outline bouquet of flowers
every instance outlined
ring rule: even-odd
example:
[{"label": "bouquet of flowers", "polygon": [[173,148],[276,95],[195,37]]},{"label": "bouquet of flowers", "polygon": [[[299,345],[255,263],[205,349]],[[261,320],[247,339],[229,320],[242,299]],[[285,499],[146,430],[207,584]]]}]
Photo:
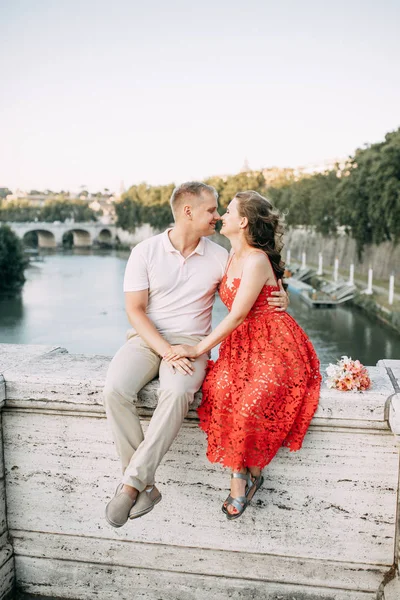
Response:
[{"label": "bouquet of flowers", "polygon": [[346,356],[342,356],[340,360],[338,360],[336,364],[329,364],[326,370],[328,377],[326,383],[329,388],[335,388],[342,391],[356,390],[361,391],[367,390],[371,385],[371,381],[366,367],[361,364],[359,360],[353,360]]}]

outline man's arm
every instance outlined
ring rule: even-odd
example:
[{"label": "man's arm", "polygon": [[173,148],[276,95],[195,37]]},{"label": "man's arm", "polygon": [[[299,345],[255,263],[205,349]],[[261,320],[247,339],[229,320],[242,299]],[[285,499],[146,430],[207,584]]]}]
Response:
[{"label": "man's arm", "polygon": [[141,338],[158,354],[162,357],[171,347],[169,343],[163,338],[147,315],[146,310],[148,302],[148,289],[144,290],[131,292],[125,292],[125,305],[127,314],[129,321]]},{"label": "man's arm", "polygon": [[[125,305],[127,314],[129,321],[141,338],[162,358],[171,349],[171,345],[163,338],[147,315],[146,310],[148,302],[148,289],[134,292],[125,292]],[[185,359],[179,359],[171,365],[184,374],[192,374],[193,368],[189,360]]]}]

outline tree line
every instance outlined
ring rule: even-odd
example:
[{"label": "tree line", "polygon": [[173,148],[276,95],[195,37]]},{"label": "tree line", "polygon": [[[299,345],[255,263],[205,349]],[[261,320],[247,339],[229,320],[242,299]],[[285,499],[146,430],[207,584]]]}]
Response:
[{"label": "tree line", "polygon": [[30,222],[34,221],[47,222],[52,222],[57,221],[64,222],[68,219],[72,219],[76,222],[97,221],[97,213],[90,208],[85,200],[47,200],[41,207],[24,200],[0,201],[0,222]]},{"label": "tree line", "polygon": [[[224,211],[229,202],[239,190],[253,189],[267,197],[285,216],[287,225],[312,227],[325,236],[335,235],[340,226],[345,227],[348,234],[355,238],[360,256],[366,244],[388,241],[398,242],[400,238],[400,129],[386,135],[384,141],[359,149],[346,162],[322,173],[298,176],[290,169],[271,169],[276,173],[272,180],[268,171],[250,171],[231,176],[208,178],[205,182],[215,187],[219,195],[220,212]],[[144,183],[132,186],[115,205],[118,226],[130,231],[147,222],[156,229],[164,229],[173,221],[169,200],[175,185],[151,186]],[[41,208],[25,202],[17,201],[7,202],[0,197],[0,221],[64,221],[70,217],[78,222],[96,220],[96,214],[84,200],[48,200]]]},{"label": "tree line", "polygon": [[[344,226],[347,233],[355,238],[360,256],[365,244],[387,241],[399,242],[400,236],[400,129],[386,135],[384,141],[357,150],[344,164],[337,164],[333,169],[307,176],[296,177],[294,170],[289,177],[286,169],[281,177],[278,170],[274,181],[267,182],[263,172],[251,171],[227,177],[211,177],[205,182],[215,187],[219,195],[219,205],[222,213],[237,191],[252,189],[269,198],[275,207],[285,215],[287,225],[312,227],[325,236],[335,235],[339,227]],[[124,194],[120,202],[116,204],[117,225],[131,231],[143,223],[150,223],[153,227],[163,229],[173,221],[168,201],[175,185],[153,186],[142,184],[133,186]]]}]

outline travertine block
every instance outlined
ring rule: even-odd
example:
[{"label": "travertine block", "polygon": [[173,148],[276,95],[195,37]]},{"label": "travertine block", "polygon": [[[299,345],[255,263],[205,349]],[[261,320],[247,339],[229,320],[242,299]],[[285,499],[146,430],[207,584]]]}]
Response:
[{"label": "travertine block", "polygon": [[[365,393],[343,393],[323,388],[319,407],[300,452],[294,454],[283,448],[265,471],[265,484],[240,520],[228,522],[220,509],[229,487],[229,474],[220,467],[206,462],[205,439],[196,422],[196,413],[193,409],[157,473],[157,481],[164,498],[151,513],[116,530],[104,520],[104,509],[120,477],[119,465],[103,411],[102,392],[109,357],[72,355],[55,351],[33,354],[23,363],[12,362],[5,372],[7,404],[2,411],[6,470],[8,523],[14,546],[18,584],[31,594],[69,598],[195,600],[221,599],[312,600],[371,600],[395,561],[396,519],[399,483],[399,448],[388,422],[388,397],[393,397],[394,387],[384,365],[369,368],[374,385]],[[157,382],[153,381],[140,393],[138,403],[144,426],[156,403]]]}]

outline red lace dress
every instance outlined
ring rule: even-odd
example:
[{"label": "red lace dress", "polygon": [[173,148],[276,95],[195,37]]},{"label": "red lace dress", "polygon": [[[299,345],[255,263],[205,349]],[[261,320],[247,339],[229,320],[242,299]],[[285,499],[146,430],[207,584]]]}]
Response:
[{"label": "red lace dress", "polygon": [[[235,470],[248,466],[262,468],[270,462],[281,446],[286,446],[292,451],[299,450],[318,404],[321,380],[318,358],[310,341],[296,321],[287,312],[276,312],[267,304],[267,297],[278,287],[265,285],[244,322],[225,339],[221,345],[218,360],[214,363],[210,360],[208,371],[202,387],[203,398],[198,410],[201,428],[207,433],[208,441],[207,457],[212,462],[218,462]],[[230,310],[241,280],[233,279],[232,288],[228,287],[225,273],[219,291],[221,299]]]}]

